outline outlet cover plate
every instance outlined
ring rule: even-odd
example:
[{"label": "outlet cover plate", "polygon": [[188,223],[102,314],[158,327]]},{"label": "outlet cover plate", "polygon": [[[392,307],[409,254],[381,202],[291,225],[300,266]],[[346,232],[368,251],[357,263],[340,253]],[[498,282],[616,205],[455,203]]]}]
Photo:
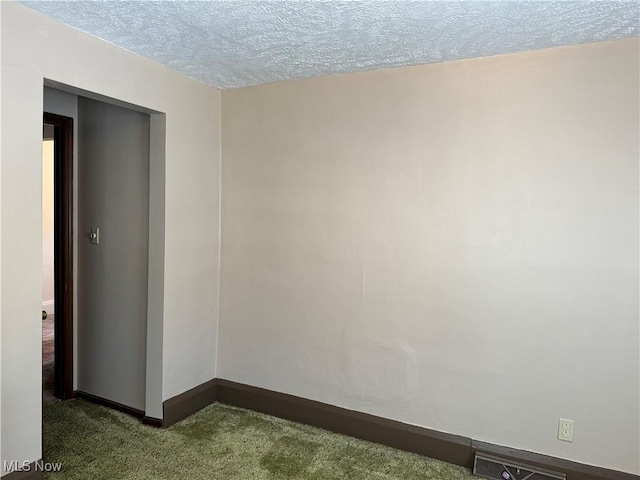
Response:
[{"label": "outlet cover plate", "polygon": [[560,418],[558,422],[558,439],[564,441],[573,442],[574,434],[574,420]]}]

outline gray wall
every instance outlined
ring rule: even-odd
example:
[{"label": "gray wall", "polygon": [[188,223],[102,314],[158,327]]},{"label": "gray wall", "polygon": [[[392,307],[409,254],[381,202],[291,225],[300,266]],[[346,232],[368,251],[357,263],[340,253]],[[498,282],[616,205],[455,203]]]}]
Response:
[{"label": "gray wall", "polygon": [[[78,389],[141,410],[145,410],[145,382],[149,220],[149,115],[97,101],[79,97],[78,107],[79,125],[79,221],[78,232],[79,246],[78,269]],[[91,227],[100,227],[100,243],[96,245],[91,243],[88,237]]]}]

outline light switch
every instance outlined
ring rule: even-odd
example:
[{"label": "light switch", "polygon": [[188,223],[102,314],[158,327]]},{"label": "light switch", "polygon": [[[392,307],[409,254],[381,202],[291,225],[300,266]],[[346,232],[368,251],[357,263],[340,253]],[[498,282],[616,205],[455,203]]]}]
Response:
[{"label": "light switch", "polygon": [[89,236],[92,244],[99,244],[99,236],[100,232],[98,227],[91,227],[91,231]]}]

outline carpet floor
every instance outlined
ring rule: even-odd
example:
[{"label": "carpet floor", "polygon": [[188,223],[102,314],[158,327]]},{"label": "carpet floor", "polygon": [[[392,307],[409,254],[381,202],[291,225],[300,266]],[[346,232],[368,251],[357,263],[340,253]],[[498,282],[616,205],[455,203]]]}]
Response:
[{"label": "carpet floor", "polygon": [[138,420],[112,410],[81,400],[54,403],[44,408],[44,462],[62,462],[62,472],[46,474],[47,480],[167,480],[180,479],[261,480],[290,479],[313,480],[392,480],[470,480],[474,478],[468,470],[424,457],[261,414],[215,403],[168,429],[159,429],[143,425]]}]

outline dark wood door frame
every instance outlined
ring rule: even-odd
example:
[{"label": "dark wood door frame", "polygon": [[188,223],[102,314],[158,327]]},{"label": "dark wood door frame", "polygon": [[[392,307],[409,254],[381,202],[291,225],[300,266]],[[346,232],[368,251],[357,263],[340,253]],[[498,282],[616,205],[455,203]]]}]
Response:
[{"label": "dark wood door frame", "polygon": [[74,290],[73,265],[73,180],[74,176],[73,165],[73,118],[45,112],[43,122],[54,126],[54,285],[54,297],[55,307],[54,326],[55,336],[54,341],[55,357],[54,380],[56,397],[64,400],[75,397],[73,386],[73,319],[74,315],[73,294]]}]

